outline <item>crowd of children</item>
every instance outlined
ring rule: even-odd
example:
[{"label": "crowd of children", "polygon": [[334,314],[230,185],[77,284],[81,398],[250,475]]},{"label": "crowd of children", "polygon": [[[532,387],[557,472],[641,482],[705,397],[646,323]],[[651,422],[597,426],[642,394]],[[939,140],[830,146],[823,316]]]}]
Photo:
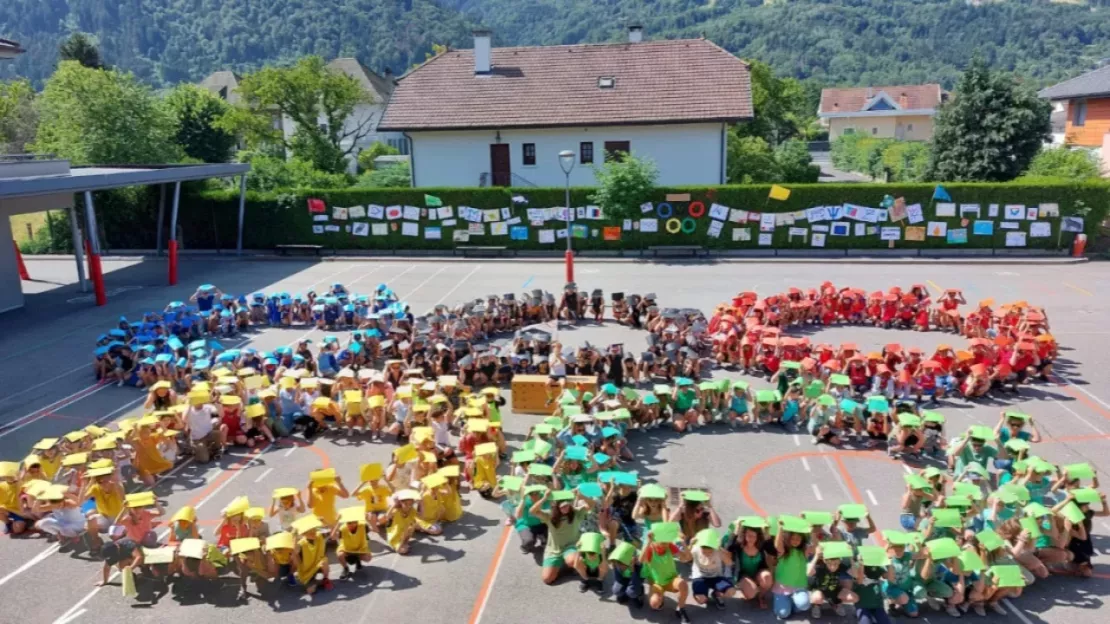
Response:
[{"label": "crowd of children", "polygon": [[[996,428],[975,427],[949,441],[941,413],[921,409],[921,402],[957,393],[969,398],[1050,373],[1055,350],[1044,312],[1021,301],[992,311],[988,300],[963,319],[959,291],[949,291],[934,307],[923,287],[868,294],[826,285],[765,298],[743,292],[708,320],[696,310],[660,308],[652,296],[614,294],[610,306],[570,284],[559,300],[537,291],[518,304],[510,294],[414,317],[384,284],[371,296],[353,295],[338,283],[325,295],[231,297],[206,284],[191,298],[102,335],[93,364],[100,378],[147,388],[146,415],[42,440],[22,462],[0,462],[0,521],[10,535],[38,531],[69,547],[83,541],[104,559],[104,583],[116,569],[132,592],[135,574],[153,579],[238,577],[244,597],[249,581],[299,586],[309,594],[332,587],[328,548],[334,543],[343,580],[370,562],[373,536],[402,556],[421,534],[436,535],[462,515],[464,492],[499,500],[525,551],[542,550],[544,583],[575,573],[583,591],[608,586],[617,601],[663,609],[666,594],[677,596],[676,617],[688,621],[687,602],[721,607],[737,596],[784,619],[796,611],[853,610],[860,622],[886,622],[885,605],[914,617],[922,603],[956,614],[1001,609],[1000,599],[1019,596],[1023,585],[1053,573],[1091,574],[1091,517],[1108,511],[1089,465],[1053,466],[1029,452],[1040,436],[1031,416],[1004,411]],[[807,429],[815,443],[840,444],[855,438],[895,453],[947,456],[947,471],[931,468],[908,476],[900,531],[878,531],[861,506],[775,518],[741,517],[725,527],[707,493],[646,484],[620,465],[632,458],[626,436],[665,424],[681,432],[719,422],[757,427],[772,423]],[[314,471],[305,488],[279,487],[268,505],[255,506],[241,497],[225,508],[215,532],[205,540],[191,506],[167,515],[148,488],[187,454],[202,462],[232,445],[258,447],[298,433],[308,440],[325,432],[396,442],[390,465],[361,465],[357,487],[349,489],[334,469]],[[941,345],[928,359],[920,349],[893,344],[868,355],[849,342],[837,349],[784,335],[794,325],[842,322],[955,330],[972,338],[967,351]],[[516,372],[548,373],[551,416],[532,427],[524,444],[512,451],[501,432],[502,385]],[[648,331],[648,348],[636,358],[618,346],[566,350],[533,323],[602,317],[609,306],[616,321]],[[327,335],[316,349],[306,340],[268,352],[226,349],[217,339],[246,329],[295,323],[352,332],[346,342]],[[713,365],[763,372],[777,389],[753,390],[743,381],[704,379]],[[597,376],[596,393],[566,383],[572,374]],[[516,335],[500,345],[489,341],[509,330]]]}]

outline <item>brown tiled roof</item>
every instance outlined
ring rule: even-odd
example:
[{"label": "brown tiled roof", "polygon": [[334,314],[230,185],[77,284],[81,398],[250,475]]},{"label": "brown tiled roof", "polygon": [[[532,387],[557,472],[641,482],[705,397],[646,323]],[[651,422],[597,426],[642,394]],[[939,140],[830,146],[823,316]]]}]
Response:
[{"label": "brown tiled roof", "polygon": [[862,112],[867,103],[880,93],[885,93],[899,108],[907,110],[936,109],[942,101],[943,91],[939,84],[925,84],[923,85],[905,85],[845,88],[831,88],[822,90],[819,112],[822,114]]},{"label": "brown tiled roof", "polygon": [[[612,44],[493,48],[491,74],[476,76],[473,50],[448,51],[400,78],[378,130],[414,130],[680,123],[745,120],[752,117],[749,65],[707,40],[695,39]],[[604,90],[597,85],[600,77],[615,77],[615,87]]]}]

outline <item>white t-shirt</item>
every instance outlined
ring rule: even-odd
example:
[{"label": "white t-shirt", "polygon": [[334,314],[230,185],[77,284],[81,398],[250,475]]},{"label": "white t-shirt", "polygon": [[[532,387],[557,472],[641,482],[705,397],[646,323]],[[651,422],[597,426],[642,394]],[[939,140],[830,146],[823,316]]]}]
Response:
[{"label": "white t-shirt", "polygon": [[434,441],[436,446],[440,448],[446,448],[451,446],[450,430],[448,424],[445,422],[434,420],[430,423],[434,433]]},{"label": "white t-shirt", "polygon": [[190,432],[190,437],[192,441],[198,441],[203,439],[213,431],[213,424],[212,420],[217,414],[215,407],[206,404],[201,406],[191,407],[185,412],[185,418],[189,426]]},{"label": "white t-shirt", "polygon": [[551,376],[566,376],[566,366],[562,359],[553,353],[549,357],[549,371]]}]

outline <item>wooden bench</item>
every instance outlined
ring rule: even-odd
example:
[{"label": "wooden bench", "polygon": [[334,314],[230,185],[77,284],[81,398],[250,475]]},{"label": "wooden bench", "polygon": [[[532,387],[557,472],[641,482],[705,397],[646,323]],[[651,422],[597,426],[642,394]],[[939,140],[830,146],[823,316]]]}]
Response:
[{"label": "wooden bench", "polygon": [[[543,375],[515,375],[511,384],[512,396],[512,409],[515,414],[551,415],[557,406],[554,402],[547,404],[547,386],[550,377]],[[564,388],[577,390],[581,385],[582,391],[597,393],[597,376],[567,376]]]},{"label": "wooden bench", "polygon": [[456,247],[457,250],[462,252],[463,257],[499,257],[507,255],[507,247],[503,246],[469,246],[465,245]]},{"label": "wooden bench", "polygon": [[284,245],[275,245],[275,251],[280,255],[284,256],[294,252],[309,254],[320,256],[323,249],[323,245],[299,244],[286,244]]},{"label": "wooden bench", "polygon": [[659,246],[652,246],[647,249],[656,257],[695,257],[704,256],[708,254],[707,250],[703,247],[698,245],[663,245]]}]

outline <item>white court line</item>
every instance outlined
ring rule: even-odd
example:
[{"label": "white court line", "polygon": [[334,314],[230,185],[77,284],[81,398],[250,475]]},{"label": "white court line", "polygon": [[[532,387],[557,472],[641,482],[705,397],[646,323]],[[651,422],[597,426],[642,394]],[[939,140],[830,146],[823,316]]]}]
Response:
[{"label": "white court line", "polygon": [[379,265],[372,270],[353,280],[349,283],[344,286],[352,286],[362,280],[373,275],[383,268],[384,268],[384,265]]},{"label": "white court line", "polygon": [[[208,502],[225,487],[247,469],[261,457],[268,446],[262,449],[244,465],[237,470],[233,475],[206,496],[194,506],[194,510],[199,510],[202,506]],[[98,593],[104,586],[97,586],[76,604],[54,621],[54,624],[64,624],[71,621],[79,614],[82,607]],[[162,539],[169,532],[168,528],[161,532],[158,539]],[[118,574],[118,569],[109,577],[109,582],[113,580]]]},{"label": "white court line", "polygon": [[78,619],[82,615],[88,611],[83,608],[78,611],[74,613],[70,616],[64,619],[59,621],[59,624],[67,624]]},{"label": "white court line", "polygon": [[801,462],[804,468],[807,472],[811,472],[811,469],[807,459],[808,458],[802,457]]},{"label": "white court line", "polygon": [[[0,398],[0,403],[4,403],[24,394],[32,391],[78,371],[90,368],[89,364],[83,364],[49,379],[2,398]],[[82,390],[87,389],[92,386],[88,386]]]},{"label": "white court line", "polygon": [[[505,539],[502,547],[496,555],[496,565],[489,584],[491,590],[484,592],[484,595],[474,620],[474,624],[480,624],[482,618],[490,596],[493,594],[492,589],[495,584],[500,571],[506,550],[511,539]],[[365,615],[370,612],[368,610],[359,624],[365,624]],[[381,592],[374,592],[375,595]]]},{"label": "white court line", "polygon": [[811,484],[812,490],[816,499],[819,501],[823,501],[823,497],[817,485],[815,484]]},{"label": "white court line", "polygon": [[257,477],[254,481],[255,484],[261,481],[275,469],[272,467],[267,469]]},{"label": "white court line", "polygon": [[1106,434],[1103,431],[1073,410],[1064,403],[1054,398],[1051,400],[1085,424],[1095,432],[1101,434]]},{"label": "white court line", "polygon": [[[364,624],[372,611],[377,599],[379,595],[383,593],[382,591],[373,591],[369,600],[366,605],[363,612],[358,620],[358,624]],[[394,553],[393,560],[388,569],[392,572],[403,557],[396,553]],[[478,618],[480,621],[481,612],[479,612]]]},{"label": "white court line", "polygon": [[332,280],[345,273],[361,265],[358,263],[353,263],[353,264],[337,272],[329,274],[329,276],[322,280],[314,283],[308,290],[316,291],[317,286],[326,285],[330,287]]},{"label": "white court line", "polygon": [[845,483],[841,476],[838,468],[834,466],[832,461],[827,455],[824,458],[829,467],[830,471],[837,481],[848,500],[853,500],[851,492]]},{"label": "white court line", "polygon": [[482,268],[482,265],[477,265],[452,288],[443,295],[434,305],[440,305],[464,283],[479,270]]},{"label": "white court line", "polygon": [[873,506],[879,506],[879,504],[871,490],[867,489],[866,493],[871,502]]},{"label": "white court line", "polygon": [[296,451],[298,447],[294,446],[284,453],[283,457],[288,458],[292,453]]},{"label": "white court line", "polygon": [[74,404],[96,393],[108,388],[111,384],[92,384],[35,411],[13,420],[0,426],[6,426],[0,433],[0,439],[27,426],[36,422],[54,411]]},{"label": "white court line", "polygon": [[1074,383],[1068,378],[1063,376],[1055,372],[1052,375],[1064,381],[1068,385],[1073,387],[1082,392],[1106,408],[1110,408],[1110,404],[1095,395],[1081,386]]},{"label": "white court line", "polygon": [[1009,598],[1002,599],[1011,614],[1015,615],[1024,624],[1033,624],[1033,622],[1022,612],[1015,606]]},{"label": "white court line", "polygon": [[904,464],[902,466],[904,470],[907,474],[913,474],[913,473],[912,469],[908,466]]},{"label": "white court line", "polygon": [[797,434],[793,434],[792,437],[794,444],[799,447],[801,446],[800,438]]},{"label": "white court line", "polygon": [[[418,285],[411,291],[404,296],[405,297],[398,296],[398,301],[404,301],[410,298],[414,294],[426,285],[433,279],[449,267],[444,266],[431,275]],[[410,267],[410,269],[414,267]]]}]

